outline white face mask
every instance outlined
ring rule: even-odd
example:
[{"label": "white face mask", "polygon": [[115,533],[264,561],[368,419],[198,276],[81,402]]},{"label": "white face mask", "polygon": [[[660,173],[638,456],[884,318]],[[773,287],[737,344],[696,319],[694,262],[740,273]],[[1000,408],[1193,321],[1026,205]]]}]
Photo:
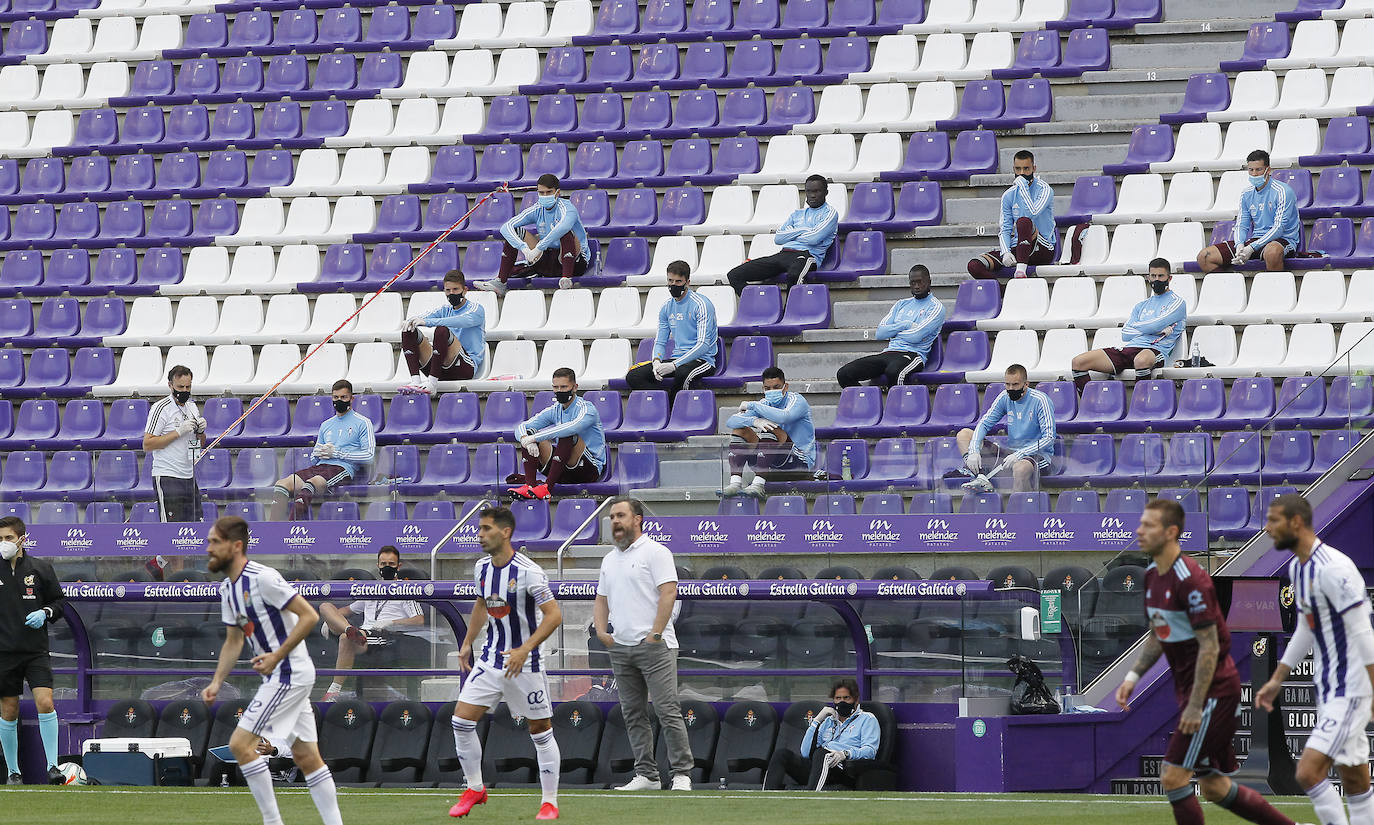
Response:
[{"label": "white face mask", "polygon": [[0,557],[7,561],[14,559],[19,553],[19,546],[13,542],[7,541],[0,541]]}]

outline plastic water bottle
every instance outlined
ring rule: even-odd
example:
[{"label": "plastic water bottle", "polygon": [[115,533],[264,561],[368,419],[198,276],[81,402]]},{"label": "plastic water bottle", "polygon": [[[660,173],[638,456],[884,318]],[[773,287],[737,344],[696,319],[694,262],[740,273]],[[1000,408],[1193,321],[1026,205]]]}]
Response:
[{"label": "plastic water bottle", "polygon": [[847,450],[843,455],[841,461],[841,478],[846,481],[852,480],[852,464]]},{"label": "plastic water bottle", "polygon": [[1194,342],[1192,346],[1190,363],[1192,367],[1196,368],[1201,366],[1201,355],[1199,343]]},{"label": "plastic water bottle", "polygon": [[1073,712],[1073,701],[1072,697],[1073,689],[1072,685],[1062,685],[1060,695],[1061,712],[1066,714]]},{"label": "plastic water bottle", "polygon": [[719,782],[718,790],[723,791],[729,790],[728,789],[727,777],[720,777]]}]

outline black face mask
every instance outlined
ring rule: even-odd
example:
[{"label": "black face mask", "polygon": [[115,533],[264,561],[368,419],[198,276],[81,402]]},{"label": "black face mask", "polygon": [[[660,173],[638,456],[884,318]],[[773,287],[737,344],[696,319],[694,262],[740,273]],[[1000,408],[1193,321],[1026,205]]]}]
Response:
[{"label": "black face mask", "polygon": [[1013,401],[1019,401],[1025,395],[1025,388],[1012,390],[1008,388],[1005,392],[1009,399]]},{"label": "black face mask", "polygon": [[333,406],[336,412],[340,414],[347,412],[350,408],[351,402],[337,399],[333,401]]},{"label": "black face mask", "polygon": [[553,394],[558,403],[562,404],[566,404],[572,400],[575,395],[575,391],[557,391]]},{"label": "black face mask", "polygon": [[1165,293],[1169,288],[1169,282],[1156,280],[1151,282],[1151,287],[1154,293],[1158,295]]},{"label": "black face mask", "polygon": [[1017,176],[1025,180],[1027,184],[1032,183],[1034,179],[1034,173],[1028,173]]},{"label": "black face mask", "polygon": [[185,405],[190,399],[191,395],[190,391],[184,391],[174,390],[171,394],[178,405]]},{"label": "black face mask", "polygon": [[382,578],[386,580],[393,580],[397,578],[399,568],[390,566],[383,566],[379,568],[379,572]]},{"label": "black face mask", "polygon": [[462,306],[465,301],[465,295],[449,294],[446,296],[450,307],[457,308]]},{"label": "black face mask", "polygon": [[687,288],[685,284],[681,284],[679,285],[669,285],[668,289],[671,296],[675,299],[679,299],[685,295]]},{"label": "black face mask", "polygon": [[846,719],[852,714],[855,709],[855,703],[847,701],[836,701],[833,705],[840,719]]}]

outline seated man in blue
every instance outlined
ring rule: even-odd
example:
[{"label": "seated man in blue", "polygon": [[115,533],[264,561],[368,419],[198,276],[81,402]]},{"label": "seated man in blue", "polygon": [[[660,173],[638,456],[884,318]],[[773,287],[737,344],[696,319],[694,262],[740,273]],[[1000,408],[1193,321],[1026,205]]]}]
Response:
[{"label": "seated man in blue", "polygon": [[794,285],[808,272],[820,267],[837,234],[839,222],[838,212],[826,202],[829,181],[821,175],[812,175],[806,179],[804,186],[805,206],[794,211],[774,234],[774,241],[781,249],[772,255],[748,260],[732,268],[727,274],[727,280],[739,296],[748,283],[770,281],[780,275],[785,275],[787,287]]},{"label": "seated man in blue", "polygon": [[1296,197],[1290,186],[1281,180],[1273,180],[1269,152],[1257,149],[1247,156],[1246,169],[1250,185],[1242,192],[1232,240],[1208,246],[1199,253],[1197,263],[1204,274],[1227,265],[1240,266],[1258,253],[1262,258],[1268,271],[1281,271],[1285,269],[1284,258],[1297,252],[1302,240],[1302,226]]},{"label": "seated man in blue", "polygon": [[[999,395],[974,429],[965,428],[956,433],[959,450],[965,455],[965,466],[958,469],[957,473],[972,478],[962,486],[974,492],[990,492],[994,489],[989,477],[1007,471],[1012,471],[1015,492],[1034,491],[1038,486],[1039,476],[1049,469],[1057,432],[1053,404],[1047,395],[1029,387],[1027,372],[1023,365],[1011,364],[1005,371],[1005,392]],[[1006,447],[1000,447],[991,443],[985,444],[986,435],[1005,417],[1007,423]],[[985,447],[990,458],[1000,462],[993,470],[985,474],[982,469]]]},{"label": "seated man in blue", "polygon": [[[721,497],[744,495],[760,499],[764,498],[765,472],[811,470],[816,462],[815,431],[809,403],[799,394],[789,391],[783,371],[774,365],[762,371],[764,395],[763,401],[741,402],[739,412],[729,418],[726,425],[732,432],[728,461],[731,474],[729,482],[720,492]],[[751,466],[755,474],[751,485],[744,486],[742,474],[745,466]]]},{"label": "seated man in blue", "polygon": [[341,379],[332,385],[332,401],[336,414],[320,424],[315,447],[310,451],[315,464],[278,480],[274,485],[270,519],[276,521],[283,520],[290,502],[292,520],[308,516],[313,496],[348,482],[367,483],[370,472],[366,467],[375,461],[376,446],[374,428],[370,419],[352,410],[353,388],[349,380]]},{"label": "seated man in blue", "polygon": [[878,325],[874,338],[890,341],[886,349],[879,353],[863,356],[844,365],[837,372],[838,383],[842,388],[858,386],[866,379],[876,385],[879,378],[885,378],[889,386],[912,383],[914,377],[926,365],[931,348],[938,337],[946,317],[946,311],[942,302],[930,294],[931,278],[927,267],[918,263],[909,271],[909,288],[912,297],[898,301]]},{"label": "seated man in blue", "polygon": [[[690,269],[688,263],[679,260],[669,263],[666,270],[668,288],[671,299],[664,302],[659,311],[652,361],[632,366],[626,375],[626,382],[632,390],[662,388],[664,380],[671,380],[669,392],[670,404],[680,390],[690,389],[693,381],[715,373],[720,343],[718,337],[715,307],[711,301],[690,289]],[[667,350],[670,339],[673,343],[672,351]]]},{"label": "seated man in blue", "polygon": [[[559,198],[561,183],[553,174],[542,174],[537,181],[538,201],[506,221],[500,229],[504,242],[502,258],[497,278],[476,282],[477,288],[503,295],[510,277],[560,277],[559,288],[569,288],[573,278],[583,275],[588,268],[590,252],[587,235],[578,211],[571,200]],[[517,230],[533,226],[522,236]],[[517,272],[517,256],[524,260]],[[556,256],[547,253],[557,249]]]},{"label": "seated man in blue", "polygon": [[[608,454],[604,432],[595,405],[578,396],[575,372],[571,368],[563,367],[554,371],[551,380],[556,402],[516,427],[515,436],[526,454],[523,474],[514,474],[506,480],[515,485],[509,491],[513,498],[549,500],[557,483],[588,484],[600,481],[608,466]],[[544,483],[537,483],[537,475],[541,471],[545,477]]]},{"label": "seated man in blue", "polygon": [[1150,263],[1146,280],[1153,294],[1135,306],[1121,332],[1122,346],[1088,351],[1075,356],[1071,363],[1075,387],[1080,395],[1090,379],[1090,371],[1120,375],[1131,368],[1134,380],[1148,380],[1154,370],[1163,367],[1168,354],[1172,352],[1183,332],[1186,319],[1186,305],[1183,297],[1171,290],[1171,264],[1163,258],[1155,258]]},{"label": "seated man in blue", "polygon": [[823,708],[812,718],[800,745],[800,756],[783,748],[778,748],[769,764],[765,782],[765,789],[782,789],[788,776],[798,783],[805,781],[805,787],[817,789],[822,772],[826,773],[826,788],[845,787],[853,789],[858,779],[872,767],[880,744],[881,732],[877,718],[871,713],[863,710],[858,702],[858,686],[854,679],[846,677],[835,681],[831,693],[831,704]]},{"label": "seated man in blue", "polygon": [[[400,388],[399,392],[433,394],[439,380],[450,381],[467,380],[476,376],[486,356],[485,325],[485,311],[482,306],[466,298],[467,287],[464,274],[459,270],[453,270],[444,275],[443,286],[446,303],[425,314],[409,317],[403,322],[401,334],[402,352],[411,373],[410,382]],[[430,338],[426,338],[420,327],[431,327]]]}]

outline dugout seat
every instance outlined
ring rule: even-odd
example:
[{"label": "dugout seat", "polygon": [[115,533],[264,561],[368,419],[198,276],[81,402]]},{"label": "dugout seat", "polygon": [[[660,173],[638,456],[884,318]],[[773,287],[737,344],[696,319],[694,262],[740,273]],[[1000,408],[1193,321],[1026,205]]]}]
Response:
[{"label": "dugout seat", "polygon": [[[634,756],[630,746],[621,707],[617,704],[608,712],[603,730],[597,758],[597,766],[593,784],[606,788],[627,783],[634,775]],[[656,714],[650,714],[650,721],[655,742],[658,740],[660,726]]]},{"label": "dugout seat", "polygon": [[[689,741],[694,763],[690,776],[694,784],[709,782],[712,777],[707,773],[713,766],[720,726],[718,713],[710,703],[694,700],[681,700],[680,707]],[[667,788],[671,782],[673,774],[667,749],[666,737],[660,735],[655,754],[663,787]]]},{"label": "dugout seat", "polygon": [[489,787],[502,787],[528,785],[538,782],[538,767],[533,742],[529,734],[527,718],[512,715],[508,704],[502,702],[493,709],[490,731],[483,749],[482,776]]},{"label": "dugout seat", "polygon": [[123,737],[130,738],[149,738],[154,737],[158,719],[157,713],[149,702],[139,699],[130,699],[117,702],[107,710],[104,724],[100,736],[107,738]]},{"label": "dugout seat", "polygon": [[193,766],[203,766],[211,725],[211,716],[204,702],[198,698],[171,701],[164,706],[160,714],[157,729],[170,736],[183,737],[189,741],[192,753]]},{"label": "dugout seat", "polygon": [[387,705],[380,714],[372,747],[371,761],[367,770],[369,781],[380,787],[383,783],[394,782],[406,786],[412,786],[418,782],[425,767],[425,760],[432,724],[431,712],[425,704],[412,701],[398,701]]},{"label": "dugout seat", "polygon": [[[209,728],[209,742],[216,746],[228,743],[233,730],[237,727],[240,718],[251,700],[251,697],[242,697],[238,699],[220,702],[214,709],[213,720]],[[243,780],[235,765],[226,763],[215,758],[207,758],[203,760],[198,784],[218,786],[226,775],[231,784],[243,784]]]},{"label": "dugout seat", "polygon": [[326,711],[319,732],[319,747],[321,755],[333,774],[337,784],[354,785],[364,784],[377,719],[376,713],[371,704],[357,700],[346,700],[332,703]]},{"label": "dugout seat", "polygon": [[777,734],[779,721],[776,709],[766,702],[743,701],[732,704],[726,711],[722,719],[715,749],[715,764],[708,777],[718,779],[723,777],[731,788],[761,788]]},{"label": "dugout seat", "polygon": [[786,708],[777,727],[777,731],[762,787],[770,790],[795,789],[799,786],[783,771],[783,753],[790,753],[799,758],[800,744],[812,719],[825,705],[818,701],[802,701],[793,703]]},{"label": "dugout seat", "polygon": [[599,706],[589,701],[567,701],[554,706],[552,722],[561,757],[561,772],[560,783],[566,785],[591,785],[597,766],[597,756],[604,726],[604,718]]},{"label": "dugout seat", "polygon": [[[436,711],[433,720],[433,727],[425,760],[425,766],[420,781],[421,785],[450,788],[467,787],[457,758],[451,723],[456,702],[448,702]],[[491,718],[488,713],[478,723],[478,737],[486,741]]]},{"label": "dugout seat", "polygon": [[884,703],[872,700],[861,702],[861,708],[874,714],[879,724],[880,732],[880,742],[873,767],[857,779],[855,790],[895,790],[898,776],[895,764],[897,724],[892,710]]}]

